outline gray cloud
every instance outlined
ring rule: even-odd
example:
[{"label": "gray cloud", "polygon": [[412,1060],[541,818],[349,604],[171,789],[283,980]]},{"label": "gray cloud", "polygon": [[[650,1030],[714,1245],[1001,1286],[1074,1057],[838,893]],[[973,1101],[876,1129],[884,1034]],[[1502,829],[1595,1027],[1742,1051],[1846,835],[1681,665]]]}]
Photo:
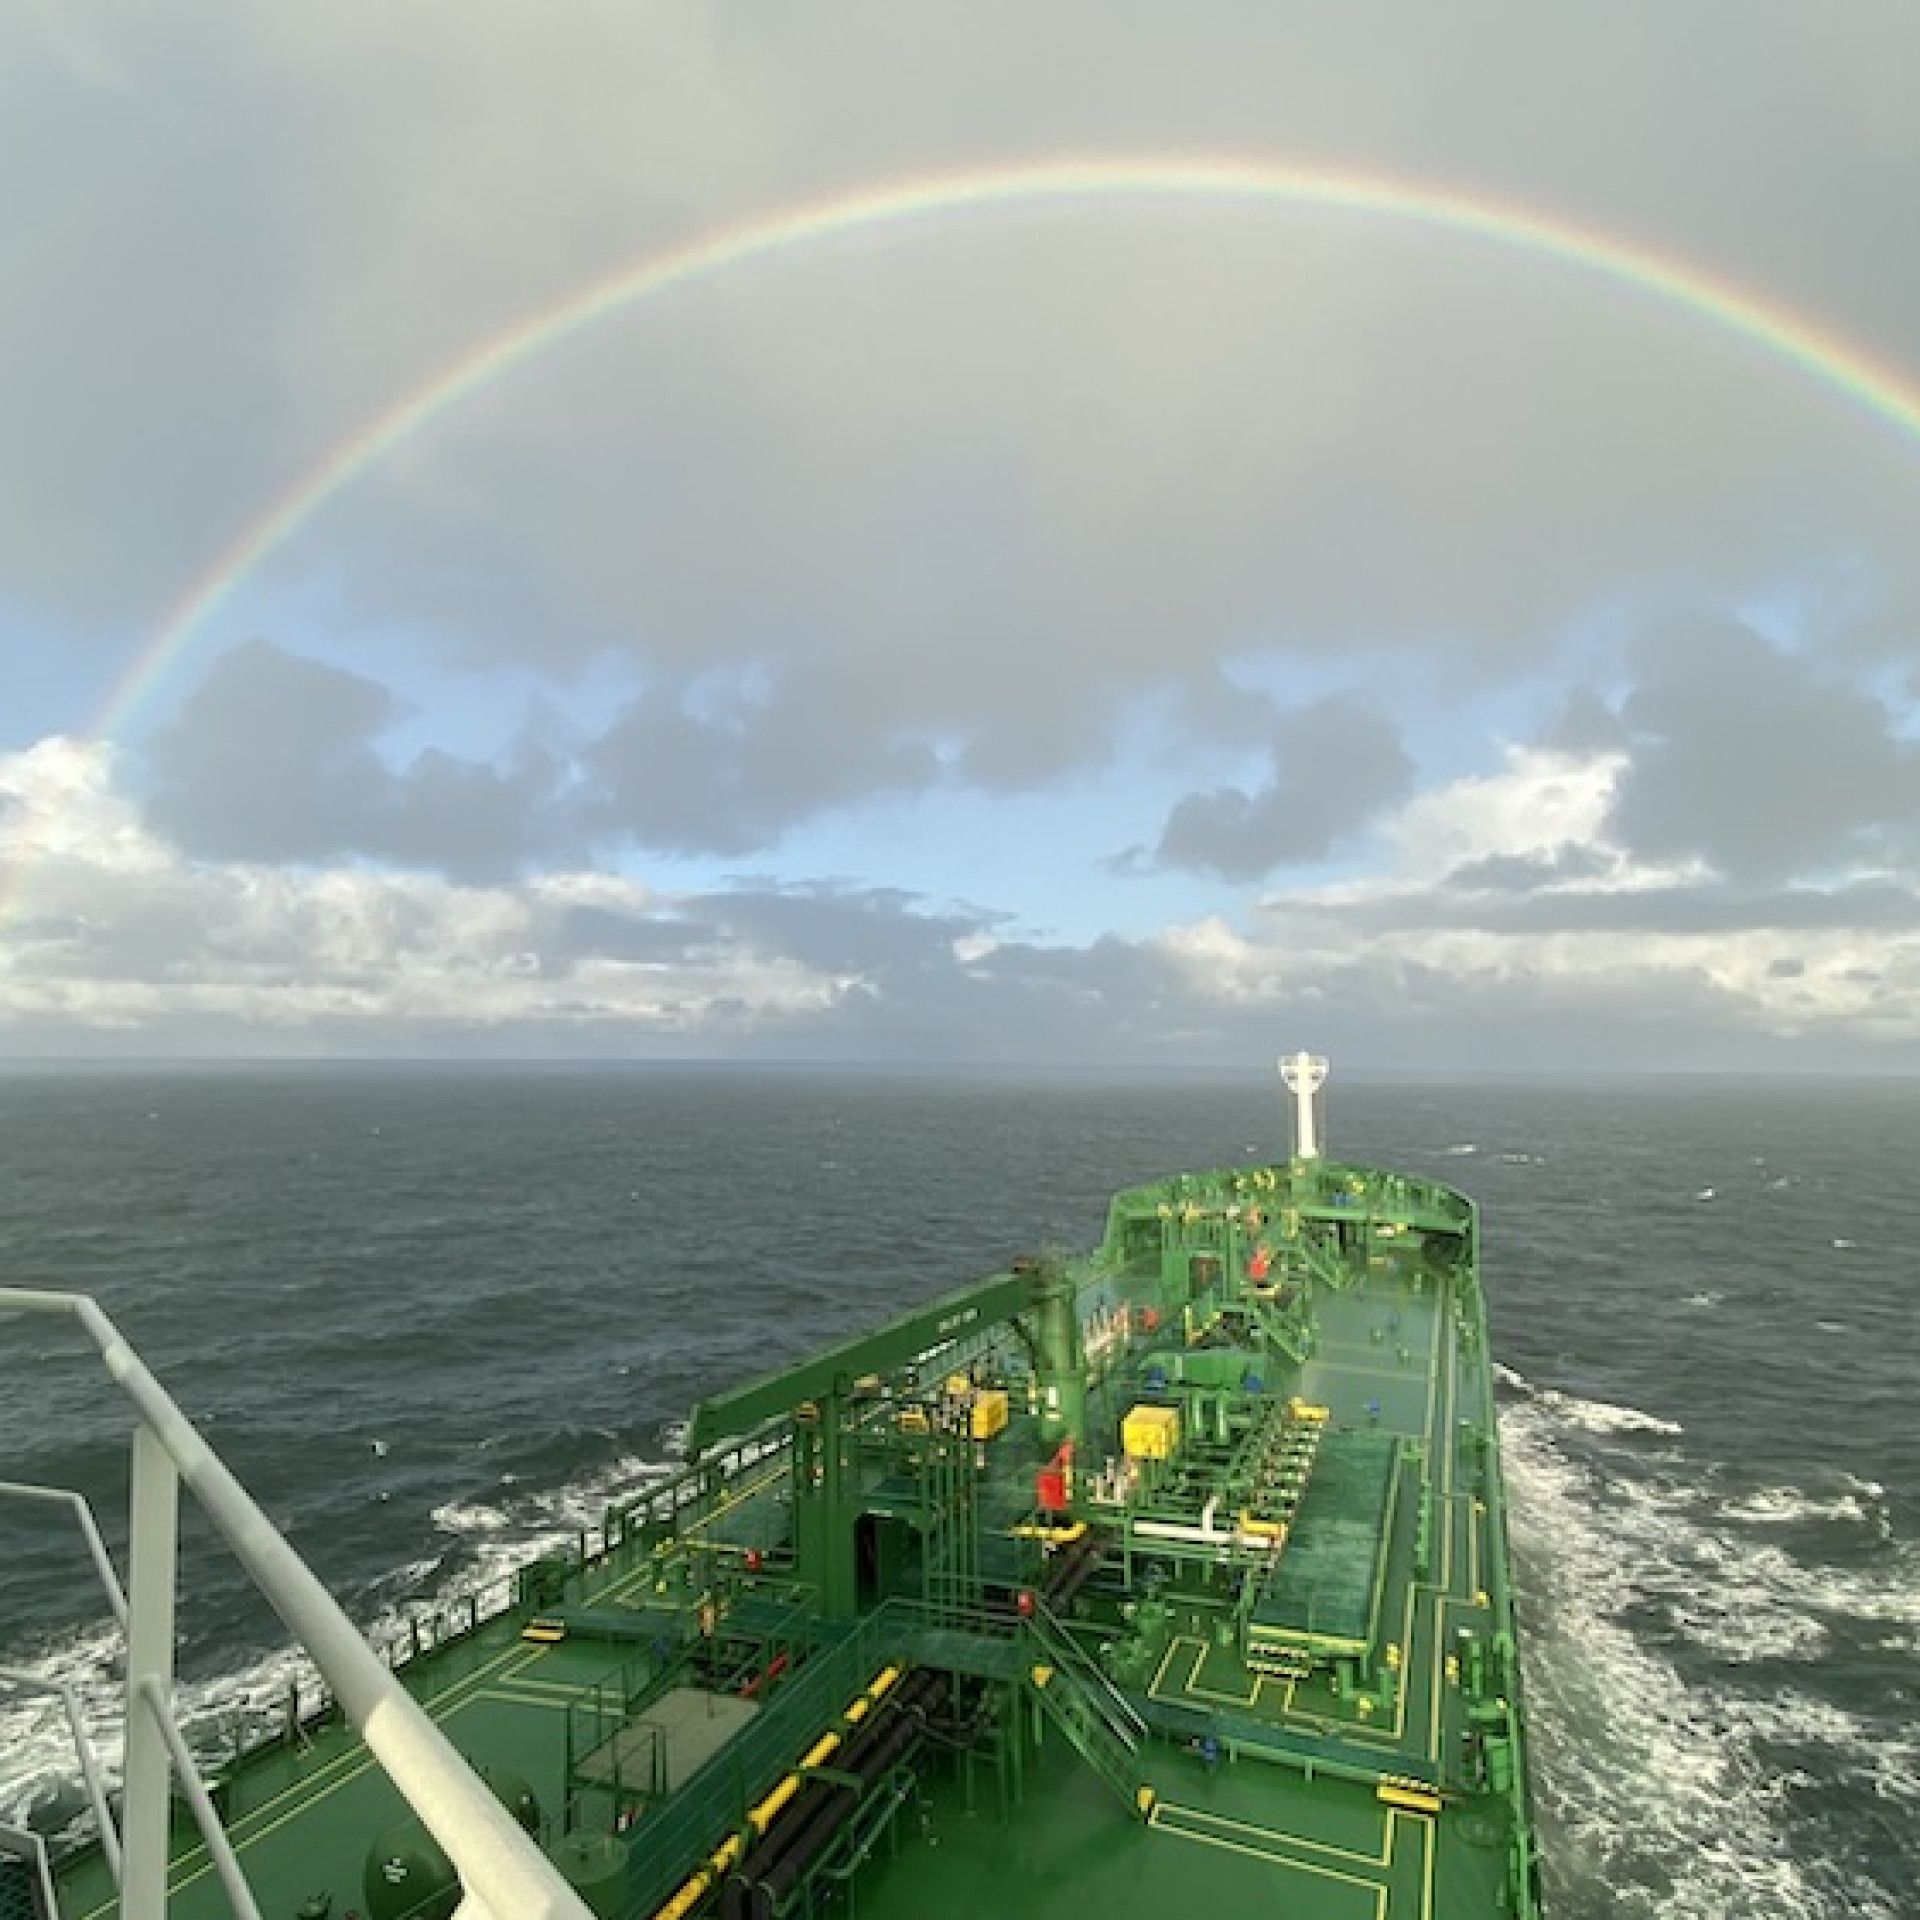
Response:
[{"label": "gray cloud", "polygon": [[366,677],[255,640],[223,655],[147,753],[152,783],[148,813],[157,827],[191,853],[230,860],[315,862],[351,853],[439,868],[469,879],[511,872],[533,847],[560,852],[568,839],[568,815],[557,797],[558,766],[530,744],[504,770],[428,748],[397,773],[382,761],[376,742],[401,716],[394,697]]},{"label": "gray cloud", "polygon": [[1642,647],[1639,681],[1620,713],[1634,750],[1615,800],[1610,830],[1631,850],[1654,859],[1699,857],[1733,879],[1772,879],[1904,854],[1912,848],[1920,817],[1920,753],[1897,735],[1895,717],[1873,696],[1811,660],[1781,651],[1747,630],[1695,621],[1654,634]]},{"label": "gray cloud", "polygon": [[955,943],[999,925],[1003,917],[981,909],[935,910],[919,897],[898,889],[819,881],[788,883],[760,876],[714,892],[686,894],[666,906],[638,901],[623,909],[602,905],[569,906],[542,927],[541,947],[563,965],[602,957],[645,963],[680,962],[742,946],[783,957],[825,975],[895,982],[925,967],[953,968]]},{"label": "gray cloud", "polygon": [[1391,722],[1348,697],[1326,699],[1278,719],[1270,738],[1273,773],[1267,783],[1251,792],[1232,787],[1186,795],[1169,813],[1154,856],[1158,864],[1239,879],[1259,878],[1283,865],[1318,860],[1412,788],[1413,765]]},{"label": "gray cloud", "polygon": [[[1106,759],[1126,700],[1229,659],[1431,654],[1480,679],[1539,663],[1565,624],[1630,581],[1691,599],[1845,567],[1861,633],[1884,605],[1909,605],[1920,524],[1907,449],[1797,374],[1687,316],[1557,265],[1371,218],[1139,205],[949,221],[763,264],[572,339],[445,417],[316,520],[274,578],[323,583],[341,618],[406,633],[449,671],[504,660],[553,671],[614,654],[649,688],[605,750],[615,809],[662,845],[764,846],[811,806],[922,785],[940,763],[981,785],[1031,786]],[[1920,261],[1855,235],[1900,230],[1920,152],[1893,75],[1920,59],[1911,13],[1866,6],[1752,28],[1738,0],[1623,30],[1606,8],[1418,23],[1371,10],[1221,4],[1210,27],[1073,0],[1039,23],[1013,7],[932,8],[883,35],[862,7],[724,21],[694,12],[607,22],[591,57],[511,7],[263,9],[207,6],[183,32],[45,5],[14,16],[0,86],[8,177],[39,182],[27,243],[0,260],[0,411],[21,454],[0,481],[0,564],[34,617],[124,644],[286,480],[476,339],[645,251],[810,192],[1068,148],[1266,153],[1284,124],[1290,152],[1516,196],[1744,274],[1872,339],[1911,327]],[[687,689],[772,668],[773,693],[715,718]],[[809,767],[796,742],[830,705],[837,748]],[[684,808],[636,770],[677,768]]]},{"label": "gray cloud", "polygon": [[930,747],[867,724],[831,687],[785,675],[763,690],[731,696],[707,712],[692,710],[687,693],[662,689],[638,697],[583,754],[583,771],[591,789],[582,801],[583,816],[604,834],[662,850],[743,855],[768,847],[792,824],[833,805],[882,793],[921,791],[941,777],[941,762]]},{"label": "gray cloud", "polygon": [[1568,693],[1541,733],[1541,745],[1581,755],[1613,751],[1626,747],[1628,737],[1619,715],[1600,693],[1591,687],[1575,686]]},{"label": "gray cloud", "polygon": [[660,851],[738,855],[766,848],[794,821],[879,791],[923,789],[944,774],[930,747],[849,727],[831,690],[781,679],[745,692],[658,689],[630,702],[599,735],[537,741],[525,734],[502,766],[427,747],[398,768],[388,764],[380,744],[406,714],[393,694],[363,675],[253,640],[216,659],[175,718],[148,745],[149,815],[156,827],[192,853],[225,859],[311,861],[357,855],[474,878],[497,877],[539,860],[570,858],[591,846],[635,843]]},{"label": "gray cloud", "polygon": [[1472,892],[1525,893],[1552,886],[1601,878],[1613,864],[1605,854],[1593,847],[1568,841],[1547,854],[1513,855],[1489,855],[1457,867],[1447,878],[1447,885]]},{"label": "gray cloud", "polygon": [[[1720,882],[1610,887],[1603,889],[1548,887],[1526,892],[1503,881],[1490,888],[1482,881],[1457,891],[1458,873],[1447,887],[1390,892],[1345,904],[1340,913],[1345,925],[1385,930],[1454,929],[1500,934],[1610,933],[1625,934],[1725,935],[1771,931],[1842,931],[1889,933],[1920,929],[1920,894],[1910,884],[1858,882],[1826,888],[1747,889]],[[1326,910],[1313,900],[1293,904],[1283,897],[1266,904],[1269,915],[1318,917]]]}]

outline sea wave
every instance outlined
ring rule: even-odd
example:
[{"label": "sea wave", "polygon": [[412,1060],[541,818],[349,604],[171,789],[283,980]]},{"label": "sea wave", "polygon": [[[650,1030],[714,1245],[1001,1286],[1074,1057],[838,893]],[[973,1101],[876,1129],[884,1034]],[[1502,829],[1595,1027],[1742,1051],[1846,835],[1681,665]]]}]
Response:
[{"label": "sea wave", "polygon": [[1536,1397],[1539,1404],[1552,1410],[1565,1420],[1591,1433],[1602,1435],[1641,1435],[1671,1437],[1683,1434],[1684,1428],[1680,1422],[1622,1404],[1578,1396],[1548,1387],[1539,1391]]},{"label": "sea wave", "polygon": [[1530,1401],[1503,1411],[1503,1456],[1524,1601],[1533,1604],[1522,1643],[1536,1748],[1535,1786],[1552,1838],[1544,1853],[1550,1876],[1576,1905],[1583,1889],[1610,1888],[1609,1912],[1635,1920],[1722,1920],[1729,1914],[1861,1915],[1893,1920],[1898,1910],[1842,1860],[1820,1851],[1789,1823],[1778,1759],[1766,1749],[1786,1732],[1802,1747],[1818,1747],[1828,1774],[1856,1774],[1896,1800],[1914,1785],[1912,1755],[1890,1755],[1875,1729],[1854,1715],[1788,1691],[1758,1698],[1742,1686],[1691,1683],[1638,1617],[1704,1585],[1721,1589],[1711,1602],[1728,1626],[1758,1599],[1775,1627],[1794,1619],[1780,1588],[1781,1568],[1762,1551],[1721,1554],[1719,1569],[1703,1581],[1701,1564],[1724,1547],[1678,1509],[1650,1499],[1636,1506],[1631,1485],[1577,1459],[1558,1409]]},{"label": "sea wave", "polygon": [[1891,1525],[1884,1502],[1884,1487],[1879,1483],[1841,1473],[1838,1491],[1817,1493],[1791,1485],[1761,1486],[1727,1500],[1720,1509],[1727,1519],[1755,1525],[1789,1525],[1813,1523],[1852,1523],[1874,1527],[1884,1538],[1890,1536]]},{"label": "sea wave", "polygon": [[1558,1388],[1539,1386],[1511,1367],[1496,1361],[1492,1364],[1495,1381],[1511,1393],[1550,1411],[1563,1421],[1598,1436],[1639,1435],[1674,1437],[1685,1432],[1680,1422],[1619,1403],[1580,1396]]}]

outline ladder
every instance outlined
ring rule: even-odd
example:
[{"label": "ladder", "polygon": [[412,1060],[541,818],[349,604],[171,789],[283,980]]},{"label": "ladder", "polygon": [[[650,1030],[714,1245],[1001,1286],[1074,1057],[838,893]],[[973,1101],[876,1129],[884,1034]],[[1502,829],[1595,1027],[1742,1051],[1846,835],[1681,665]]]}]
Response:
[{"label": "ladder", "polygon": [[1036,1597],[1032,1614],[1026,1619],[1024,1676],[1029,1689],[1046,1715],[1094,1772],[1142,1819],[1151,1812],[1155,1795],[1146,1782],[1143,1757],[1146,1729],[1144,1722],[1052,1611]]}]

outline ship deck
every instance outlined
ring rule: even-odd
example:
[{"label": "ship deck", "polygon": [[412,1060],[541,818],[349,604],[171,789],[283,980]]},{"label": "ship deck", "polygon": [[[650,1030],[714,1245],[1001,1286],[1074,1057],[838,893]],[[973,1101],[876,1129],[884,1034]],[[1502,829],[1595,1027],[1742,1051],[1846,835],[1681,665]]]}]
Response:
[{"label": "ship deck", "polygon": [[[525,1779],[539,1801],[549,1850],[602,1848],[624,1784],[631,1857],[595,1910],[650,1920],[748,1806],[878,1672],[934,1666],[1003,1701],[1017,1725],[988,1750],[926,1751],[893,1809],[807,1893],[808,1912],[840,1894],[867,1920],[1084,1913],[1283,1912],[1297,1920],[1476,1920],[1513,1911],[1513,1796],[1476,1769],[1474,1749],[1494,1684],[1478,1668],[1504,1627],[1504,1544],[1476,1278],[1423,1265],[1416,1242],[1376,1245],[1316,1299],[1313,1347],[1285,1387],[1325,1411],[1323,1440],[1284,1554],[1226,1580],[1202,1563],[1142,1586],[1154,1543],[1126,1536],[1087,1585],[1041,1665],[1019,1621],[935,1604],[929,1591],[862,1609],[851,1624],[801,1620],[780,1581],[736,1578],[718,1632],[753,1650],[723,1685],[715,1679],[712,1568],[786,1567],[795,1549],[795,1428],[635,1513],[578,1557],[561,1582],[427,1648],[398,1671],[470,1762]],[[264,1916],[380,1916],[367,1853],[406,1811],[354,1732],[332,1716],[254,1748],[218,1785],[225,1821]],[[849,1499],[865,1521],[909,1539],[924,1488],[893,1445],[893,1404],[850,1423]],[[983,1577],[1020,1555],[1033,1508],[1031,1468],[975,1488]],[[1103,1726],[1060,1717],[1070,1680],[1092,1700],[1106,1688],[1145,1728],[1124,1806],[1103,1771]],[[170,1885],[173,1920],[224,1920],[230,1911],[203,1849],[182,1818]],[[110,1920],[117,1903],[100,1855],[88,1851],[61,1868],[62,1920]],[[1112,1422],[1140,1388],[1136,1371],[1120,1364],[1092,1384],[1088,1423]],[[1027,1410],[992,1445],[1044,1457]],[[535,1620],[565,1628],[558,1641],[522,1637]],[[754,1700],[761,1674],[798,1673]],[[649,1754],[659,1769],[633,1809]]]}]

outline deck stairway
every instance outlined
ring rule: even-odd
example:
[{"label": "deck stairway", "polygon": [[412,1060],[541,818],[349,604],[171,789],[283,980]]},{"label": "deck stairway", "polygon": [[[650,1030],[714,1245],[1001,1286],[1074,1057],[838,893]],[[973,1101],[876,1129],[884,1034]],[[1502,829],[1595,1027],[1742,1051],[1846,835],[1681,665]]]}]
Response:
[{"label": "deck stairway", "polygon": [[1306,1325],[1296,1313],[1291,1313],[1268,1301],[1250,1295],[1246,1307],[1247,1315],[1259,1336],[1268,1346],[1281,1352],[1297,1364],[1304,1364],[1311,1355],[1311,1337]]},{"label": "deck stairway", "polygon": [[1136,1814],[1151,1807],[1141,1755],[1147,1731],[1139,1716],[1043,1601],[1037,1603],[1025,1626],[1026,1679],[1046,1715],[1092,1769]]}]

